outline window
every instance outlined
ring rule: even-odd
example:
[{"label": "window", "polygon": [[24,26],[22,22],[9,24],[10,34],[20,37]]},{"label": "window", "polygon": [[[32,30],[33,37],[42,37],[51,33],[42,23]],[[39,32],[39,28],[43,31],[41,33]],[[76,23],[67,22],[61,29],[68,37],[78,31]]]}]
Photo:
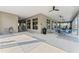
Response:
[{"label": "window", "polygon": [[31,29],[31,20],[27,20],[27,29]]},{"label": "window", "polygon": [[47,29],[50,29],[50,20],[47,19]]},{"label": "window", "polygon": [[34,18],[36,19],[33,19],[32,26],[33,24],[33,29],[37,30],[38,28],[38,18]]},{"label": "window", "polygon": [[77,15],[72,23],[72,27],[73,31],[72,30],[73,34],[75,34],[79,36],[78,26],[79,28],[78,22],[79,18],[78,20],[78,15]]}]

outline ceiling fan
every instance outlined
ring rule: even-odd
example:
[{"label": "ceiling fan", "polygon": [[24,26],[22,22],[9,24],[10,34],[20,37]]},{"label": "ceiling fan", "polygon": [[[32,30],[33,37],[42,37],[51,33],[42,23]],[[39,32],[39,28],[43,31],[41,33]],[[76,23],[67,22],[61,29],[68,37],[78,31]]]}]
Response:
[{"label": "ceiling fan", "polygon": [[58,11],[60,10],[55,8],[57,7],[53,6],[53,9],[48,12],[57,11]]}]

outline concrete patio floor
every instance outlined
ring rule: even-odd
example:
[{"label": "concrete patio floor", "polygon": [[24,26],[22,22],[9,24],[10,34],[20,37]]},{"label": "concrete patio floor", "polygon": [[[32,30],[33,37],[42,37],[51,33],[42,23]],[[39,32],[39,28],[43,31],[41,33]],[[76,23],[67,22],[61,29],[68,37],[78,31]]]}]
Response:
[{"label": "concrete patio floor", "polygon": [[33,38],[35,37],[28,35],[31,33],[25,32],[21,33],[16,33],[9,35],[1,35],[0,38],[0,53],[61,53],[66,52],[64,50],[57,48],[46,43],[42,40],[40,40],[36,38]]},{"label": "concrete patio floor", "polygon": [[[75,53],[79,52],[79,42],[74,41],[70,40],[70,38],[69,37],[65,37],[61,35],[54,33],[49,33],[45,35],[36,33],[24,32],[20,32],[22,33],[16,33],[9,35],[1,35],[0,38],[0,43],[2,41],[9,40],[12,42],[8,43],[3,42],[2,46],[1,44],[0,47],[1,48],[3,49],[0,49],[0,52],[33,52],[37,53],[36,52],[38,53],[49,52],[47,53],[51,52],[52,54],[52,52],[56,53],[54,52],[59,53],[66,52]],[[9,44],[7,47],[6,44]]]},{"label": "concrete patio floor", "polygon": [[34,34],[27,32],[28,35],[38,39],[52,46],[54,46],[63,50],[70,53],[79,53],[79,41],[76,41],[79,39],[76,39],[62,35],[62,34],[53,33],[49,33],[45,35],[41,34],[33,33]]}]

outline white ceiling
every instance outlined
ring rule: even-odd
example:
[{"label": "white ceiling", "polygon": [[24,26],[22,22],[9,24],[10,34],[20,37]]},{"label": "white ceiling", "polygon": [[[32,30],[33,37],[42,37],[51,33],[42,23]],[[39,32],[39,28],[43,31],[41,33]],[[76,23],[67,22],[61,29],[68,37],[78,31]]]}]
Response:
[{"label": "white ceiling", "polygon": [[45,7],[37,6],[9,6],[3,7],[4,6],[0,7],[0,11],[3,11],[11,13],[16,14],[22,17],[25,17],[26,18],[39,13],[45,13],[43,14],[49,13],[47,12],[51,9],[51,5],[50,7],[46,6],[47,7],[43,6]]},{"label": "white ceiling", "polygon": [[49,12],[52,8],[52,6],[0,6],[0,11],[11,13],[15,14],[21,17],[25,17],[26,18],[34,15],[40,13],[44,14],[56,20],[57,20],[61,19],[59,17],[59,15],[63,16],[63,19],[68,20],[70,20],[74,14],[75,14],[78,9],[79,11],[79,7],[73,6],[57,6],[55,7],[61,11],[53,11],[49,13]]}]

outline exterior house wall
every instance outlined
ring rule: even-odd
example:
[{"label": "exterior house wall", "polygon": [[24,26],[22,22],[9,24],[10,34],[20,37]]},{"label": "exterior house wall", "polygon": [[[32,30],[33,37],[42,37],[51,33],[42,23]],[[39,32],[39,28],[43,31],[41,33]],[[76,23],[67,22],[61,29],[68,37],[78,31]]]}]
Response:
[{"label": "exterior house wall", "polygon": [[[31,20],[31,29],[27,29],[28,31],[33,32],[39,32],[39,25],[40,21],[39,23],[38,21],[38,30],[33,30],[33,29],[32,25],[33,27],[32,23],[32,19],[38,18],[38,20],[39,22],[39,15],[35,15],[35,16],[30,17],[26,19],[26,24],[27,24],[27,20]],[[27,27],[27,25],[25,26]]]},{"label": "exterior house wall", "polygon": [[8,33],[9,32],[9,28],[12,27],[13,27],[13,32],[18,32],[18,17],[17,16],[12,14],[6,13],[1,12],[0,15],[0,32],[1,34]]},{"label": "exterior house wall", "polygon": [[[26,19],[26,21],[28,20],[31,20],[31,29],[27,29],[29,31],[40,33],[42,32],[42,28],[46,27],[47,28],[47,19],[49,19],[48,17],[42,14],[38,14],[28,18]],[[38,30],[34,30],[32,29],[32,19],[34,19],[34,18],[38,18]],[[49,31],[51,28],[48,30]],[[50,21],[51,22],[51,21]],[[27,22],[26,23],[27,23]],[[27,25],[26,26],[27,26]]]}]

